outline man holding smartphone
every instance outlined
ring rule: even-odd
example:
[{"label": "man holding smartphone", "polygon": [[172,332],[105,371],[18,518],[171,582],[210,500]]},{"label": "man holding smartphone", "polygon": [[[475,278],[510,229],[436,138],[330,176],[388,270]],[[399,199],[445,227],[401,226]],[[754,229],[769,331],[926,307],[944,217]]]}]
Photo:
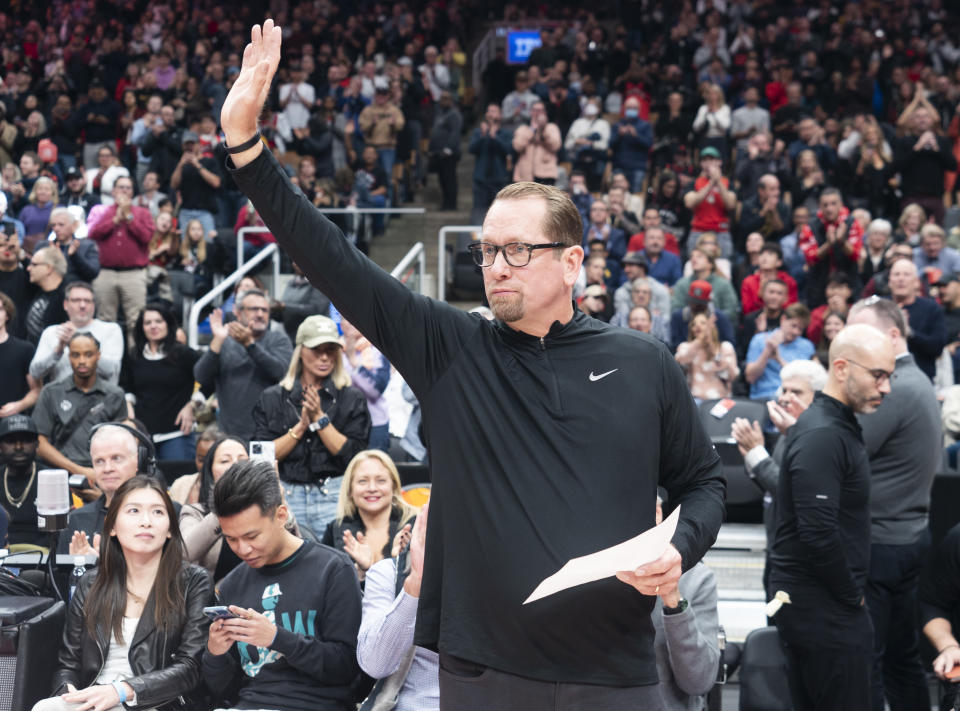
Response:
[{"label": "man holding smartphone", "polygon": [[217,702],[239,690],[236,707],[249,709],[343,711],[354,708],[350,685],[360,672],[355,655],[361,615],[361,598],[357,579],[349,559],[341,552],[297,538],[285,527],[290,515],[272,464],[253,459],[238,462],[226,472],[214,487],[213,506],[226,542],[242,561],[219,585],[218,602],[226,607],[230,617],[211,609],[212,623],[202,663],[204,677]]}]

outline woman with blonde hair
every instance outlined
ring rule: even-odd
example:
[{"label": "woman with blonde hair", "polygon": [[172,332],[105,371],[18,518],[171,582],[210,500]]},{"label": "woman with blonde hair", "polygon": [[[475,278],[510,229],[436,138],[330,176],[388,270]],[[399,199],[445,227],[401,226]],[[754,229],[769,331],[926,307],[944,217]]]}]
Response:
[{"label": "woman with blonde hair", "polygon": [[348,553],[354,561],[361,581],[370,566],[386,557],[390,557],[394,536],[416,517],[417,510],[403,500],[400,476],[393,461],[384,451],[371,449],[359,452],[348,464],[341,483],[336,518],[327,525],[322,542]]},{"label": "woman with blonde hair", "polygon": [[925,210],[918,203],[910,203],[904,207],[897,223],[898,227],[894,234],[894,243],[906,242],[912,246],[918,246],[921,238],[920,233],[923,226],[927,221],[927,216]]},{"label": "woman with blonde hair", "polygon": [[28,198],[29,204],[24,207],[19,216],[19,220],[23,223],[26,237],[24,243],[24,249],[31,253],[35,245],[46,237],[49,231],[49,223],[52,210],[57,203],[58,195],[54,181],[49,177],[41,176],[35,182]]},{"label": "woman with blonde hair", "polygon": [[343,473],[354,456],[366,446],[370,433],[370,419],[365,396],[353,386],[342,362],[342,343],[336,324],[327,316],[313,315],[303,321],[297,331],[296,344],[286,376],[277,385],[265,389],[253,411],[255,433],[253,440],[273,440],[280,479],[290,508],[300,525],[307,525],[316,533],[320,534],[337,513],[337,499]]},{"label": "woman with blonde hair", "polygon": [[698,314],[690,321],[688,341],[679,345],[675,357],[678,363],[684,368],[692,395],[699,400],[710,400],[730,397],[733,383],[739,374],[736,354],[732,343],[720,341],[716,325],[708,314]]},{"label": "woman with blonde hair", "polygon": [[717,149],[725,160],[729,159],[729,152],[727,138],[731,123],[732,116],[730,106],[726,103],[723,90],[718,84],[709,84],[703,91],[704,103],[699,108],[693,123],[693,131],[701,136],[699,143],[701,149],[711,146]]}]

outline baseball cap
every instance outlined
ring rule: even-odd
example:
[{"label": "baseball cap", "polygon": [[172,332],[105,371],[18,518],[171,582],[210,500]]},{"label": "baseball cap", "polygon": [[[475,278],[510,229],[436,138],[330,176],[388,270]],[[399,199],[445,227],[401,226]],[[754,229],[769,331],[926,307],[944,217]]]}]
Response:
[{"label": "baseball cap", "polygon": [[389,80],[384,77],[376,77],[374,80],[374,85],[375,91],[381,93],[388,93],[390,88],[389,84]]},{"label": "baseball cap", "polygon": [[641,266],[647,269],[648,267],[648,262],[645,256],[641,253],[637,251],[633,251],[625,254],[621,261],[622,265],[631,264]]},{"label": "baseball cap", "polygon": [[332,319],[321,315],[313,315],[305,319],[298,328],[296,336],[296,344],[305,346],[310,349],[326,343],[334,343],[342,346],[342,342],[336,325]]},{"label": "baseball cap", "polygon": [[688,293],[688,300],[702,304],[709,304],[712,291],[712,285],[706,280],[694,280],[690,285]]},{"label": "baseball cap", "polygon": [[199,142],[199,137],[194,131],[187,130],[182,133],[181,140],[181,145],[189,142]]},{"label": "baseball cap", "polygon": [[16,414],[0,419],[0,439],[8,435],[16,433],[28,433],[37,436],[37,429],[33,421],[30,417],[20,414]]},{"label": "baseball cap", "polygon": [[69,181],[70,179],[78,177],[83,177],[83,173],[75,166],[70,166],[65,172],[65,180]]},{"label": "baseball cap", "polygon": [[721,159],[721,154],[715,147],[711,146],[707,146],[700,151],[700,158],[710,158]]}]

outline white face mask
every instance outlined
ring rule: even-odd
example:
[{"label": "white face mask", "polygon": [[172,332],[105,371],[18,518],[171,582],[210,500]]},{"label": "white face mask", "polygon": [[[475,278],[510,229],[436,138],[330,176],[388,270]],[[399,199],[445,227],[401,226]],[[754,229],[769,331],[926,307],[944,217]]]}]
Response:
[{"label": "white face mask", "polygon": [[597,115],[599,111],[597,106],[593,104],[588,104],[584,109],[584,114],[588,117],[592,117]]}]

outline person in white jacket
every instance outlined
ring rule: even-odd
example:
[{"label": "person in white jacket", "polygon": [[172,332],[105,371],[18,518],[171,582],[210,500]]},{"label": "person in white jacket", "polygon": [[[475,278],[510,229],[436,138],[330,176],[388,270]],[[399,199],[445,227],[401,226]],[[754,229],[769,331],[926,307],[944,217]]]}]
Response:
[{"label": "person in white jacket", "polygon": [[599,190],[606,162],[606,155],[609,145],[611,126],[600,114],[599,99],[591,98],[584,104],[582,117],[574,121],[569,130],[564,144],[568,159],[572,161],[575,169],[583,171],[587,181],[587,187],[592,193]]}]

